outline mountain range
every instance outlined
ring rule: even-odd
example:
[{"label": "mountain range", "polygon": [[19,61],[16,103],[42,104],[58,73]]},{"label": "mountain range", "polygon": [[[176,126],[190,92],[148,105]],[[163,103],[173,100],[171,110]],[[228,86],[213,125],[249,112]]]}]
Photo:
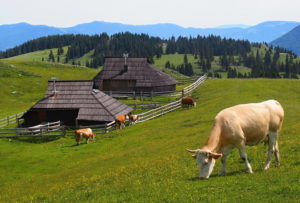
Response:
[{"label": "mountain range", "polygon": [[300,56],[300,26],[297,26],[289,32],[275,40],[270,43],[271,44],[275,46],[279,46],[287,49],[292,51],[299,56]]},{"label": "mountain range", "polygon": [[182,36],[188,37],[189,36],[195,36],[200,35],[204,36],[213,35],[217,35],[228,38],[249,40],[251,42],[271,42],[282,36],[300,24],[300,22],[288,21],[268,21],[253,26],[239,25],[227,25],[214,28],[186,28],[173,24],[166,23],[162,24],[144,25],[130,25],[118,23],[112,23],[100,21],[96,21],[88,23],[80,24],[70,27],[64,28],[54,27],[43,25],[33,25],[26,23],[22,23],[7,25],[0,25],[0,50],[5,50],[21,44],[29,40],[36,39],[36,38],[50,35],[63,34],[86,34],[91,35],[105,32],[110,35],[121,32],[141,33],[145,33],[151,36],[156,36],[162,38],[166,38]]}]

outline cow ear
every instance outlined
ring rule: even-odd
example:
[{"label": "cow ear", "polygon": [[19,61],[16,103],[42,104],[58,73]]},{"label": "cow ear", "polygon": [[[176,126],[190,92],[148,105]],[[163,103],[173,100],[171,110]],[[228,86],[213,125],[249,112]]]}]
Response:
[{"label": "cow ear", "polygon": [[212,158],[217,159],[223,156],[222,155],[222,154],[219,153],[209,152],[209,158]]},{"label": "cow ear", "polygon": [[196,156],[198,155],[194,154],[190,156],[192,156],[192,158],[196,159],[198,157]]}]

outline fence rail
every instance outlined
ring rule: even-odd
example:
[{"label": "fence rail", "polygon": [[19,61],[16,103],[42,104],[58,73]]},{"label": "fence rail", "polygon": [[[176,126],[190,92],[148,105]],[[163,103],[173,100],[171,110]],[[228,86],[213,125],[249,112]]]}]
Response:
[{"label": "fence rail", "polygon": [[18,122],[18,118],[19,118],[26,112],[20,112],[22,113],[13,114],[15,115],[8,116],[4,118],[0,119],[0,128],[13,124],[16,124]]},{"label": "fence rail", "polygon": [[[158,117],[175,110],[181,107],[181,99],[175,101],[165,105],[148,111],[143,113],[139,114],[140,119],[135,123],[138,123],[143,122]],[[199,86],[202,85],[207,78],[207,76],[205,75],[201,77],[192,84],[183,89],[181,93],[181,97],[183,97],[188,94],[192,94],[190,93]],[[180,95],[179,93],[178,97]]]},{"label": "fence rail", "polygon": [[60,121],[56,121],[58,122],[54,122],[43,124],[38,125],[27,128],[12,128],[0,129],[0,137],[3,138],[7,138],[26,137],[35,137],[54,136],[65,136],[66,132],[65,126],[62,126]]},{"label": "fence rail", "polygon": [[164,95],[173,97],[178,98],[191,93],[199,84],[202,80],[206,80],[207,78],[207,76],[205,75],[198,78],[186,79],[182,80],[182,83],[185,84],[192,81],[195,82],[190,85],[184,88],[183,90],[167,91],[154,92],[154,91],[149,92],[137,91],[103,91],[108,95],[117,98],[126,98],[130,97],[135,98],[146,98],[160,96]]},{"label": "fence rail", "polygon": [[[55,122],[39,125],[28,128],[16,128],[0,129],[0,138],[5,138],[26,137],[32,137],[55,136],[66,136],[66,127],[61,125],[60,121]],[[169,95],[180,98],[180,99],[140,114],[139,114],[139,120],[135,123],[140,123],[158,117],[175,110],[181,107],[181,98],[192,93],[198,86],[202,85],[207,78],[207,76],[205,75],[200,77],[192,84],[186,87],[181,91],[173,92]],[[90,128],[97,134],[102,134],[107,133],[113,130],[115,126],[115,121],[101,125],[83,126],[79,126],[79,128]],[[4,126],[18,122],[18,118],[26,112],[22,112],[2,119],[0,119],[0,128]]]},{"label": "fence rail", "polygon": [[107,133],[111,131],[112,131],[115,126],[115,121],[112,121],[112,122],[104,124],[98,125],[93,125],[83,126],[81,125],[77,128],[91,128],[93,131],[94,132],[97,134],[102,134]]}]

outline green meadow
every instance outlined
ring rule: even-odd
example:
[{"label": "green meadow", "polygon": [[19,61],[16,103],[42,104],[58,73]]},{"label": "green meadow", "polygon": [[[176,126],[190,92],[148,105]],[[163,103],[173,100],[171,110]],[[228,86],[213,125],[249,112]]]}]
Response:
[{"label": "green meadow", "polygon": [[[197,107],[180,109],[158,118],[103,135],[97,135],[96,140],[89,144],[75,145],[75,140],[71,137],[60,138],[45,142],[35,142],[34,140],[0,139],[0,202],[230,202],[299,202],[300,192],[300,80],[244,79],[209,79],[192,94],[197,99]],[[228,160],[227,176],[221,177],[217,175],[220,168],[220,160],[216,165],[211,178],[207,180],[201,180],[197,179],[198,169],[194,159],[184,149],[189,148],[199,148],[204,144],[215,115],[224,108],[241,103],[258,102],[268,99],[275,99],[279,101],[285,110],[285,118],[279,141],[279,147],[282,161],[282,165],[276,169],[273,163],[268,171],[262,170],[267,154],[267,148],[262,144],[255,146],[247,147],[248,155],[255,174],[245,174],[245,166],[239,157],[237,150],[233,151]],[[28,97],[20,99],[19,103],[8,105],[0,110],[8,113],[22,111],[33,99]],[[33,91],[33,97],[39,97]],[[29,67],[26,71],[33,72]],[[56,67],[55,72],[60,70]],[[16,61],[14,65],[19,66]]]},{"label": "green meadow", "polygon": [[55,77],[59,80],[91,80],[100,70],[95,69],[59,64],[44,62],[33,61],[11,60],[0,60],[0,98],[1,96],[0,105],[0,118],[20,112],[26,110],[43,97],[46,91],[48,85],[47,81],[54,77]]}]

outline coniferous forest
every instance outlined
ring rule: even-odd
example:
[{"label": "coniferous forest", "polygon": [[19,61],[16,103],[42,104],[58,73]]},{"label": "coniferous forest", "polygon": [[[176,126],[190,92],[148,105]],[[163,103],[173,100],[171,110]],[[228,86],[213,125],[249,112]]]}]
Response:
[{"label": "coniferous forest", "polygon": [[[0,58],[7,58],[35,51],[54,48],[58,48],[58,52],[63,52],[62,47],[68,46],[65,60],[62,62],[67,63],[71,60],[81,57],[93,50],[92,60],[86,62],[86,66],[95,68],[103,65],[105,57],[116,56],[121,57],[125,52],[130,53],[130,57],[148,57],[151,63],[155,57],[160,58],[162,54],[193,54],[198,60],[198,65],[202,72],[207,72],[218,77],[218,74],[212,70],[212,63],[217,58],[221,68],[219,71],[227,72],[229,78],[254,78],[258,77],[277,78],[285,77],[286,78],[296,78],[300,71],[300,63],[297,59],[296,55],[290,51],[277,47],[270,47],[266,44],[260,43],[251,43],[245,40],[239,40],[227,39],[216,36],[179,37],[177,38],[163,39],[156,37],[151,37],[145,34],[118,33],[110,36],[105,33],[91,36],[87,35],[57,35],[44,37],[29,41],[19,46],[0,53]],[[170,63],[166,64],[166,68],[174,69],[183,74],[190,76],[194,74],[191,64],[184,58],[184,64],[174,68]],[[235,68],[236,66],[242,66],[250,68],[252,72],[241,74]],[[49,55],[50,61],[54,61],[53,53]],[[284,60],[280,60],[280,55],[285,53]],[[264,52],[260,51],[264,46]]]}]

